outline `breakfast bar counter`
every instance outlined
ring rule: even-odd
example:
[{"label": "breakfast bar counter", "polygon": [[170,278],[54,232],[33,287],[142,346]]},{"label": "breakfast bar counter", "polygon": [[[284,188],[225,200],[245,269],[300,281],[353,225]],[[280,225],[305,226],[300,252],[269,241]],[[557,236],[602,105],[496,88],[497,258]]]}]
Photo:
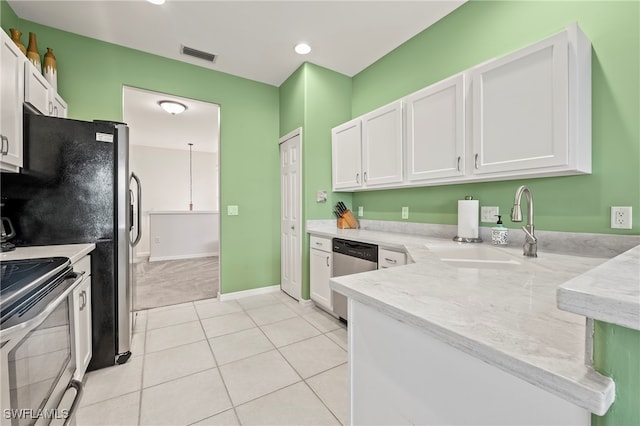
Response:
[{"label": "breakfast bar counter", "polygon": [[[444,344],[526,382],[587,412],[603,415],[614,401],[615,387],[611,379],[598,373],[591,366],[586,343],[591,337],[585,328],[585,317],[557,309],[557,290],[559,286],[604,263],[609,259],[541,252],[537,258],[523,257],[521,248],[499,248],[485,243],[480,245],[455,243],[448,239],[356,229],[339,229],[329,226],[307,226],[307,232],[313,235],[342,238],[377,244],[381,247],[405,251],[414,263],[399,267],[340,277],[331,279],[331,288],[350,298],[349,326],[351,338],[357,338],[359,328],[357,312],[373,311],[427,338]],[[482,245],[482,250],[508,259],[498,264],[458,261],[452,253],[459,253],[464,259],[466,250],[479,250]]]}]

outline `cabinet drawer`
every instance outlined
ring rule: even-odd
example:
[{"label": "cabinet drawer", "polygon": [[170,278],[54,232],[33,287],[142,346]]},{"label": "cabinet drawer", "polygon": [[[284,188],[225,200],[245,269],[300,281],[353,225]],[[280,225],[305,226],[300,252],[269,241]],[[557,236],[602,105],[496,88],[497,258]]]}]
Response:
[{"label": "cabinet drawer", "polygon": [[91,265],[90,256],[86,255],[72,265],[75,272],[80,272],[84,271],[86,276],[92,275],[91,274]]},{"label": "cabinet drawer", "polygon": [[328,238],[319,237],[315,236],[311,236],[310,239],[310,248],[316,249],[327,252],[331,252],[332,250],[332,239]]},{"label": "cabinet drawer", "polygon": [[379,248],[378,259],[378,265],[379,269],[389,268],[406,264],[406,253]]}]

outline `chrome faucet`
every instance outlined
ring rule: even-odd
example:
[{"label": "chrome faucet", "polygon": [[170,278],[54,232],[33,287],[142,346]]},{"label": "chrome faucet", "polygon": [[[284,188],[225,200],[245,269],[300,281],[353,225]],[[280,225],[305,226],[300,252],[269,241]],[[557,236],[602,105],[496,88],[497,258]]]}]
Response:
[{"label": "chrome faucet", "polygon": [[537,239],[534,235],[534,211],[533,198],[530,190],[526,186],[521,185],[516,192],[513,207],[511,211],[511,222],[522,222],[522,213],[520,204],[521,202],[522,195],[525,194],[527,203],[527,225],[522,227],[522,228],[526,235],[525,242],[523,246],[523,256],[537,257]]}]

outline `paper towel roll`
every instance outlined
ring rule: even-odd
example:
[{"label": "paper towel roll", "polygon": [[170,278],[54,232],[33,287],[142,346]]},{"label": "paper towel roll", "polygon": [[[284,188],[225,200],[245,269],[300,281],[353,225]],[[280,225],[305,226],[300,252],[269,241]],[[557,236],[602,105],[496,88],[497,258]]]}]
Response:
[{"label": "paper towel roll", "polygon": [[458,232],[457,236],[463,238],[478,238],[479,232],[479,200],[458,200]]}]

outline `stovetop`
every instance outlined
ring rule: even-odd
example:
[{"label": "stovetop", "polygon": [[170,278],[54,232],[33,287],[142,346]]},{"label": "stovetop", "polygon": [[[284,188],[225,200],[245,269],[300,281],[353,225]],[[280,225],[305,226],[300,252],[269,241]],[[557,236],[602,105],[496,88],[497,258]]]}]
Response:
[{"label": "stovetop", "polygon": [[0,261],[1,270],[0,285],[0,309],[4,311],[17,302],[40,288],[41,286],[67,272],[70,268],[70,260],[65,257],[52,257],[48,258],[43,258]]}]

